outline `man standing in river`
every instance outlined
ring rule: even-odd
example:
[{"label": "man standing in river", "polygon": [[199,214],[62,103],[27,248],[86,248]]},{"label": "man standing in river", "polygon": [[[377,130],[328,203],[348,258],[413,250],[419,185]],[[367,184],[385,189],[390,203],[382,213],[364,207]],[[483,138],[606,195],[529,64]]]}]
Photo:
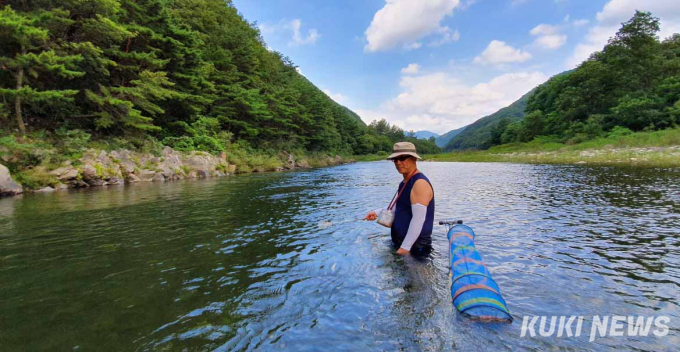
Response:
[{"label": "man standing in river", "polygon": [[[434,213],[435,203],[433,189],[429,180],[424,174],[417,169],[416,159],[422,159],[416,152],[415,145],[409,142],[399,142],[394,144],[392,153],[387,159],[393,161],[396,169],[404,177],[398,188],[394,208],[394,218],[391,228],[391,236],[393,244],[398,247],[397,254],[404,255],[410,253],[417,255],[427,255],[431,250],[431,236],[434,220]],[[379,212],[391,210],[384,209],[369,212],[364,219],[369,220],[374,220],[378,218]]]}]

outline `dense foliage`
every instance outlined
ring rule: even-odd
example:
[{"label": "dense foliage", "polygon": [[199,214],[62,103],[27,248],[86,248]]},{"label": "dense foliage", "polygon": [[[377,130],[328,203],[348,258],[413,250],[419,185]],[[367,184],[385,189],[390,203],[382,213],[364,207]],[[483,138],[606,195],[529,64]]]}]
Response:
[{"label": "dense foliage", "polygon": [[500,144],[501,136],[507,127],[513,122],[520,121],[524,116],[527,101],[533,91],[526,94],[512,104],[490,115],[486,116],[463,128],[449,132],[460,131],[452,136],[444,147],[444,151],[449,151],[463,149],[487,149],[493,145]]},{"label": "dense foliage", "polygon": [[624,23],[616,35],[611,39],[601,52],[596,52],[575,69],[557,75],[533,90],[511,105],[470,125],[446,144],[444,151],[467,149],[487,149],[492,146],[504,144],[531,141],[538,137],[555,141],[573,144],[623,131],[659,130],[675,126],[680,122],[680,34],[676,34],[662,41],[658,38],[659,20],[647,12],[638,12],[630,20]]},{"label": "dense foliage", "polygon": [[500,143],[527,142],[538,136],[551,136],[558,140],[577,143],[604,135],[615,129],[628,129],[634,131],[663,129],[677,125],[680,119],[680,35],[676,34],[662,41],[658,39],[659,20],[647,12],[636,12],[633,18],[627,21],[601,52],[596,52],[576,69],[563,75],[556,76],[537,88],[528,101],[524,120],[508,125],[502,135]]},{"label": "dense foliage", "polygon": [[156,140],[179,149],[218,152],[231,142],[266,150],[301,150],[353,154],[389,151],[396,132],[384,138],[382,132],[368,128],[355,113],[333,101],[298,72],[294,64],[280,53],[268,50],[256,26],[246,21],[228,0],[37,0],[33,1],[7,0],[0,9],[0,120],[6,133],[16,130],[21,134],[40,131],[76,130],[91,134],[94,139],[116,138],[131,141]]},{"label": "dense foliage", "polygon": [[391,151],[394,143],[401,141],[408,141],[414,144],[419,154],[433,154],[441,152],[440,148],[435,145],[434,138],[426,139],[419,139],[413,136],[409,133],[406,134],[402,129],[395,125],[391,125],[384,119],[380,119],[372,122],[368,127],[368,133],[360,137],[357,150],[359,154],[368,154],[382,152],[386,155],[388,151]]}]

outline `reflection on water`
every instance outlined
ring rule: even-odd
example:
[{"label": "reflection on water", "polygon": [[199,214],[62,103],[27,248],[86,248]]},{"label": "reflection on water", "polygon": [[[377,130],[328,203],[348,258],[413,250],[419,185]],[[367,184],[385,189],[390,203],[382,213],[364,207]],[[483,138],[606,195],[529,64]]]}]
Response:
[{"label": "reflection on water", "polygon": [[[400,179],[388,162],[356,164],[303,172],[255,175],[209,180],[137,185],[0,199],[0,345],[9,350],[94,350],[108,345],[118,350],[316,350],[329,348],[347,350],[484,350],[605,349],[671,350],[680,343],[680,171],[666,170],[462,163],[423,163],[419,166],[433,182],[437,204],[435,219],[461,218],[477,232],[477,246],[489,265],[517,322],[511,325],[478,324],[459,317],[452,308],[447,271],[448,251],[444,228],[435,227],[433,255],[425,262],[396,256],[390,247],[388,230],[374,223],[358,221],[366,211],[386,205]],[[519,337],[524,315],[583,315],[620,315],[669,316],[671,332],[665,337],[606,337],[589,343],[587,333],[578,338]]]}]

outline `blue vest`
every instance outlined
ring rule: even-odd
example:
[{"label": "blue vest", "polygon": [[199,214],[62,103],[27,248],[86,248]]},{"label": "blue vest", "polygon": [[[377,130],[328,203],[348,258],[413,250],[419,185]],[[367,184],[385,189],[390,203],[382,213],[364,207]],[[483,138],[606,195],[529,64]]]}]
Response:
[{"label": "blue vest", "polygon": [[[395,206],[395,217],[391,229],[391,237],[394,245],[399,247],[405,238],[412,218],[412,214],[410,196],[411,191],[415,182],[420,179],[424,179],[431,185],[430,180],[422,173],[420,172],[411,177],[411,178],[405,186],[403,180],[399,185],[399,190],[406,187],[399,198]],[[433,193],[433,197],[428,206],[425,221],[421,233],[411,249],[429,248],[432,242],[431,235],[433,229],[435,202]]]}]

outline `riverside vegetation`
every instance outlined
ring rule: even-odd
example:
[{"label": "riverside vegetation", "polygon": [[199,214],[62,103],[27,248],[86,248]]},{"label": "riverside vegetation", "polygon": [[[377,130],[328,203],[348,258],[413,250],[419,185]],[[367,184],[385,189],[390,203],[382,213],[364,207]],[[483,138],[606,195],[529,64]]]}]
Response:
[{"label": "riverside vegetation", "polygon": [[[0,160],[26,189],[34,189],[55,184],[54,169],[86,163],[83,153],[95,155],[120,150],[159,159],[167,146],[187,159],[201,151],[222,159],[227,167],[234,164],[236,172],[277,170],[290,165],[290,154],[310,166],[323,166],[349,156],[390,150],[393,140],[404,139],[403,131],[380,120],[367,127],[356,113],[335,102],[298,72],[297,67],[281,53],[268,50],[256,25],[245,20],[229,0],[101,0],[27,1],[7,0],[0,9]],[[437,152],[439,148],[429,141],[416,141],[421,149]],[[134,171],[123,176],[136,175]]]},{"label": "riverside vegetation", "polygon": [[[454,154],[437,156],[436,160],[468,160],[552,162],[579,162],[618,163],[632,160],[657,165],[678,165],[673,153],[651,149],[646,161],[640,161],[640,154],[647,152],[639,147],[659,148],[680,145],[676,128],[680,120],[680,33],[661,40],[658,36],[659,20],[650,13],[637,11],[609,41],[602,51],[593,53],[590,58],[573,70],[556,75],[511,105],[468,126],[445,145],[444,150]],[[582,153],[587,148],[597,149],[601,152]],[[469,149],[485,150],[489,152],[460,152]],[[621,155],[609,160],[612,153]],[[631,146],[639,149],[625,152]],[[661,133],[653,132],[671,129]],[[590,154],[599,155],[595,159]]]}]

